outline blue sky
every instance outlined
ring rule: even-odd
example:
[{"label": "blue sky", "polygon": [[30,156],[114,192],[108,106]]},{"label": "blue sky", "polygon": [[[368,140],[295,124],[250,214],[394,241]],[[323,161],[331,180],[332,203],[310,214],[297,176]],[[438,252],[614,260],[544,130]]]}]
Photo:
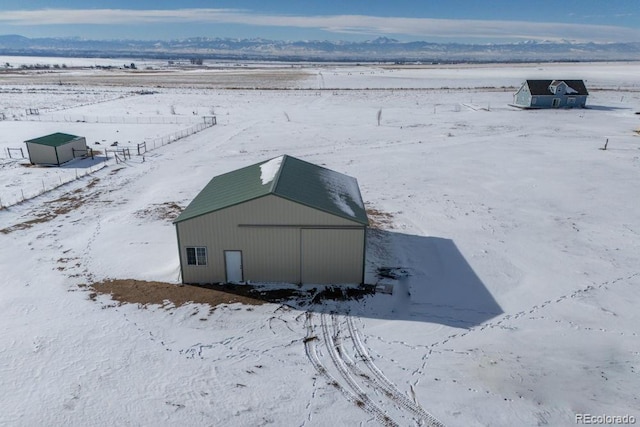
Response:
[{"label": "blue sky", "polygon": [[165,40],[200,36],[204,37],[261,38],[280,40],[331,40],[362,41],[384,36],[404,41],[458,42],[465,43],[516,42],[526,40],[563,40],[603,42],[627,42],[640,41],[640,0],[501,0],[493,1],[471,0],[341,0],[274,0],[242,0],[220,1],[188,0],[177,1],[155,0],[102,1],[58,0],[54,2],[38,0],[3,0],[0,4],[0,34],[17,34],[29,37],[79,37],[87,39],[124,39]]}]

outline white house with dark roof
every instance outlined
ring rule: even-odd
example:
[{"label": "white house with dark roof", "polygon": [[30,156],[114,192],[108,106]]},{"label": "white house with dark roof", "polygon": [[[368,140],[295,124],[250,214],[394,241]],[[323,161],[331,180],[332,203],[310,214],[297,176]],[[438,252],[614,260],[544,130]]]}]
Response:
[{"label": "white house with dark roof", "polygon": [[581,80],[526,80],[514,95],[514,106],[527,109],[546,108],[584,108],[589,94],[583,81]]},{"label": "white house with dark roof", "polygon": [[277,282],[315,284],[359,284],[364,283],[365,250],[368,219],[356,179],[329,169],[284,155],[215,177],[214,177],[175,220],[183,283],[208,283]]}]

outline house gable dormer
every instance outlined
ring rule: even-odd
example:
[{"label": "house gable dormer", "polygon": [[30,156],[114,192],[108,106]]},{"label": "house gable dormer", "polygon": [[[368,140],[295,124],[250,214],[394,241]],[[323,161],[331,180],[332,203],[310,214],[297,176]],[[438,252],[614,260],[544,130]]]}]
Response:
[{"label": "house gable dormer", "polygon": [[549,86],[549,90],[552,94],[557,95],[565,95],[563,94],[569,95],[578,94],[579,91],[571,87],[564,81],[558,80],[553,80]]},{"label": "house gable dormer", "polygon": [[567,86],[565,82],[560,80],[553,80],[549,86],[548,88],[551,93],[555,95],[559,95],[564,93],[565,91],[565,87]]}]

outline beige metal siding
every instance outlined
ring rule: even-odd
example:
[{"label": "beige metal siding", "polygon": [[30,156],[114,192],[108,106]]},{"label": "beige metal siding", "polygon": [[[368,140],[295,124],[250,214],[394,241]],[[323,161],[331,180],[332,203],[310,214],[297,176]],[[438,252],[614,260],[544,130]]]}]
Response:
[{"label": "beige metal siding", "polygon": [[[352,248],[356,246],[355,239],[359,239],[360,252],[350,249],[343,255],[354,261],[344,260],[345,265],[340,264],[340,272],[349,270],[346,264],[353,267],[354,274],[348,274],[349,279],[358,276],[357,283],[361,281],[364,234],[362,225],[349,220],[292,202],[274,195],[270,195],[192,219],[176,224],[180,241],[180,254],[184,283],[208,283],[225,281],[224,250],[242,250],[244,279],[248,281],[280,281],[292,283],[301,283],[301,228],[318,226],[329,227],[358,227],[357,230],[337,230],[340,232],[347,231],[348,238],[344,237],[339,240],[341,247],[344,239],[354,239],[354,243],[347,243],[345,247]],[[207,266],[187,266],[186,261],[186,247],[201,246],[207,247]],[[353,282],[352,280],[341,280],[335,283]],[[312,283],[324,283],[314,279]],[[325,238],[331,237],[326,233]]]},{"label": "beige metal siding", "polygon": [[300,279],[299,256],[300,232],[297,228],[244,228],[239,231],[242,242],[247,249],[243,259],[245,268],[245,280],[267,282],[276,282],[299,283]]},{"label": "beige metal siding", "polygon": [[56,147],[49,146],[41,144],[27,142],[27,144],[30,160],[33,164],[61,164],[69,161],[73,159],[73,149],[80,150],[87,150],[86,141],[85,137],[81,137],[58,147],[57,148],[57,157],[56,154]]},{"label": "beige metal siding", "polygon": [[27,146],[30,160],[31,163],[36,164],[57,164],[55,148],[49,146],[38,144],[31,143],[27,142]]},{"label": "beige metal siding", "polygon": [[87,150],[86,141],[84,137],[81,137],[58,147],[58,156],[60,164],[64,163],[73,159],[73,149],[80,150]]},{"label": "beige metal siding", "polygon": [[302,262],[301,266],[303,283],[318,283],[322,284],[337,283],[362,283],[364,240],[364,229],[350,230],[320,229],[301,229],[302,253]]}]

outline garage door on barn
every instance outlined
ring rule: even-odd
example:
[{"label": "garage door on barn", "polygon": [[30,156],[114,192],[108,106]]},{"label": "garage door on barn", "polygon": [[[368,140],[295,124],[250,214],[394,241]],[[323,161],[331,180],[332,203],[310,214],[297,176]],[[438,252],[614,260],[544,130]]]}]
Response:
[{"label": "garage door on barn", "polygon": [[[364,229],[338,229],[319,228],[315,229],[301,229],[301,283],[317,283],[321,284],[332,283],[360,283],[362,279],[362,273],[364,258],[362,242],[364,238]],[[359,264],[354,266],[354,262]]]}]

